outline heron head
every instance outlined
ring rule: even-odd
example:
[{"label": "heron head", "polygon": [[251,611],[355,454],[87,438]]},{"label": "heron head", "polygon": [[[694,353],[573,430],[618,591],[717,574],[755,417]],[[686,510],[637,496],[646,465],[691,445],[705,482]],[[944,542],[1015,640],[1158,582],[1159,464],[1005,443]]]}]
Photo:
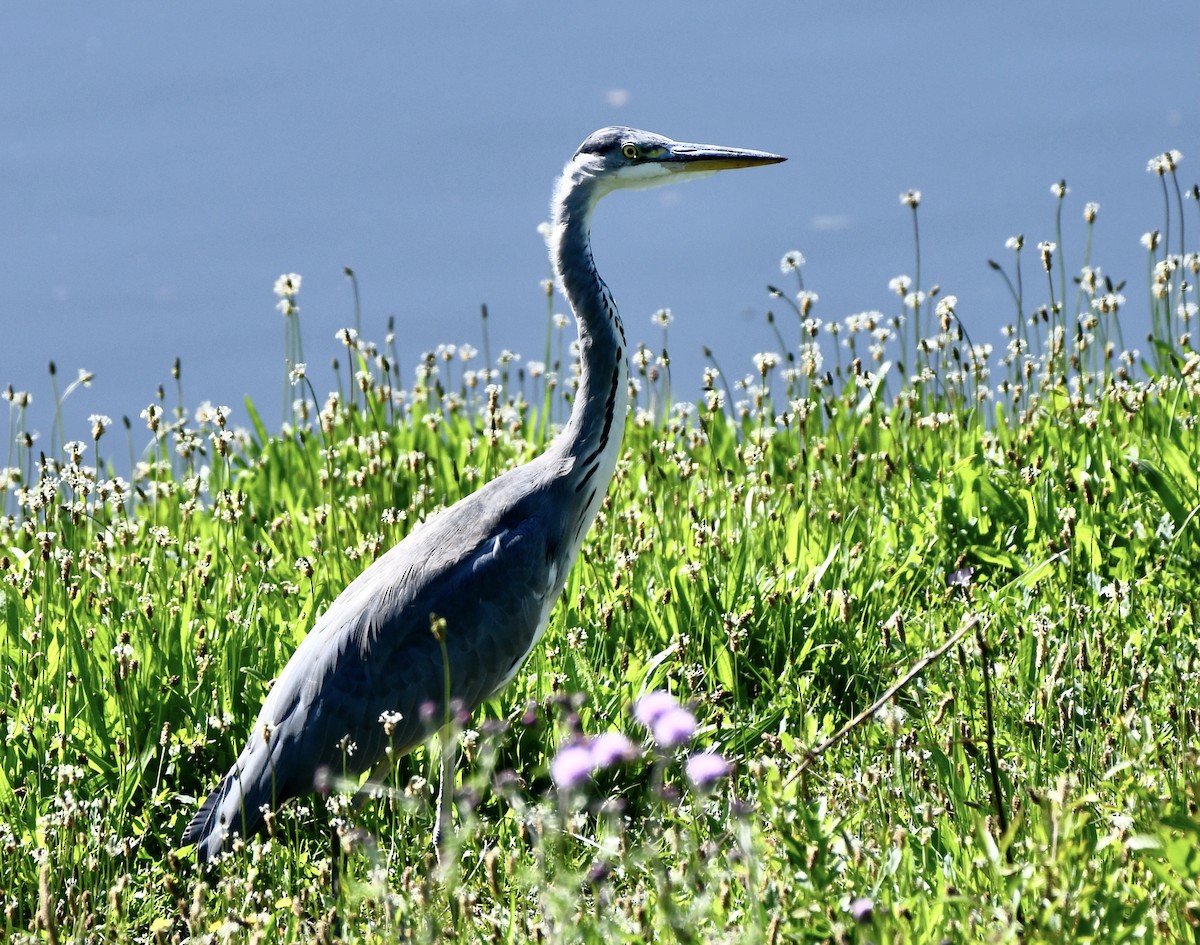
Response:
[{"label": "heron head", "polygon": [[786,158],[768,152],[711,145],[680,142],[654,133],[621,126],[611,126],[594,132],[581,144],[572,161],[598,180],[604,190],[649,187],[702,176],[721,170],[757,166],[782,162]]}]

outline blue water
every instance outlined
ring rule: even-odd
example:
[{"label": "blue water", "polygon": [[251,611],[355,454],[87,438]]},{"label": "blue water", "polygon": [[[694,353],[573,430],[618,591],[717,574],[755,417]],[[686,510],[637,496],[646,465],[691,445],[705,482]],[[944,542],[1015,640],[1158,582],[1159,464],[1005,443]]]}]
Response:
[{"label": "blue water", "polygon": [[582,138],[605,123],[632,124],[680,138],[774,150],[791,158],[782,166],[731,173],[680,188],[616,195],[600,207],[595,226],[595,255],[633,337],[660,344],[650,313],[669,305],[676,391],[696,395],[704,344],[718,351],[728,374],[747,373],[753,352],[778,347],[764,319],[784,251],[804,251],[806,284],[820,294],[815,313],[828,320],[868,308],[896,309],[886,281],[913,270],[911,220],[896,195],[920,188],[923,281],[953,293],[974,339],[1000,343],[998,329],[1014,315],[1006,291],[985,260],[1003,257],[1006,237],[1054,238],[1051,182],[1065,176],[1068,269],[1081,262],[1084,201],[1101,203],[1094,260],[1116,278],[1128,278],[1132,337],[1146,279],[1141,233],[1162,225],[1161,195],[1145,161],[1168,147],[1184,152],[1183,181],[1200,179],[1200,8],[1191,0],[1139,3],[974,4],[618,3],[491,2],[336,6],[311,2],[183,5],[119,0],[86,6],[9,5],[0,12],[0,382],[34,393],[33,422],[48,443],[52,399],[46,364],[55,360],[63,387],[84,367],[96,378],[67,401],[67,436],[88,440],[87,414],[137,417],[163,382],[173,403],[172,360],[181,356],[185,399],[233,405],[235,422],[246,423],[243,398],[250,395],[273,425],[281,413],[284,328],[270,289],[281,271],[302,273],[301,314],[308,362],[325,389],[336,329],[353,321],[352,295],[341,269],[351,265],[362,280],[364,336],[382,340],[388,315],[395,315],[406,370],[439,342],[480,342],[479,304],[489,304],[491,344],[541,358],[545,330],[543,221],[554,176]]}]

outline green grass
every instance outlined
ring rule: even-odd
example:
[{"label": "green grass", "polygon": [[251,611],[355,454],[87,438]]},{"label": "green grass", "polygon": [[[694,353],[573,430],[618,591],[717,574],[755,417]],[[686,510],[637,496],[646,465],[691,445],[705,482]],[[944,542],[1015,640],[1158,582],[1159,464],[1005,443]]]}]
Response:
[{"label": "green grass", "polygon": [[[15,941],[747,941],[1194,941],[1200,939],[1200,696],[1195,601],[1200,594],[1200,360],[1188,335],[1200,257],[1184,254],[1200,203],[1184,204],[1172,165],[1161,173],[1166,217],[1142,291],[1107,284],[1086,255],[1022,244],[998,270],[1013,289],[1012,347],[989,357],[965,338],[954,300],[921,296],[920,260],[889,315],[864,314],[832,334],[803,284],[776,290],[778,354],[759,358],[743,381],[709,370],[701,404],[667,410],[669,373],[649,355],[634,360],[639,388],[617,477],[543,642],[510,688],[450,734],[464,746],[455,792],[456,824],[438,862],[433,846],[439,748],[420,750],[398,765],[385,796],[356,808],[335,795],[328,803],[350,851],[343,884],[334,896],[325,819],[315,796],[276,814],[271,840],[243,844],[209,871],[175,847],[185,822],[245,741],[267,687],[320,611],[359,570],[423,518],[540,450],[569,405],[569,364],[501,363],[493,380],[476,352],[434,352],[404,391],[390,339],[379,349],[347,334],[343,390],[322,400],[293,367],[295,405],[277,434],[251,408],[192,417],[160,397],[148,448],[126,484],[114,424],[80,445],[27,443],[21,393],[11,391],[9,467],[0,477],[0,662],[6,747],[0,773],[0,926]],[[600,772],[577,791],[556,791],[548,769],[560,745],[616,729],[643,747],[641,759]],[[701,722],[691,744],[663,752],[631,716],[635,699],[656,688],[675,693]],[[683,774],[687,756],[712,748],[736,763],[732,776],[700,791]],[[966,624],[967,632],[866,720],[830,737]],[[1142,356],[1124,348],[1120,318],[1132,309],[1155,331]],[[300,358],[299,314],[287,305],[289,359]],[[546,353],[564,349],[551,326]]]}]

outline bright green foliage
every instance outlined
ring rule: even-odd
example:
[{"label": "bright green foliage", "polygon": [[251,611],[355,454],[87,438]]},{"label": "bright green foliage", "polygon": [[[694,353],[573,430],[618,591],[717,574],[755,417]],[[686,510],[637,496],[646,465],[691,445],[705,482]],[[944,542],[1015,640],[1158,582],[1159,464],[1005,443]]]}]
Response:
[{"label": "bright green foliage", "polygon": [[[653,357],[635,357],[640,388],[615,482],[544,641],[510,689],[445,737],[460,741],[455,827],[437,858],[431,839],[437,806],[437,745],[398,762],[381,800],[304,799],[274,816],[272,840],[244,843],[208,872],[175,846],[185,823],[247,738],[266,689],[317,615],[353,576],[424,518],[539,450],[566,407],[561,380],[509,363],[494,390],[450,351],[428,356],[413,387],[401,393],[394,354],[345,336],[355,385],[318,404],[297,370],[299,405],[276,435],[247,406],[252,432],[234,434],[221,408],[192,421],[164,406],[147,414],[153,443],[129,485],[113,478],[103,430],[90,441],[91,467],[69,443],[38,467],[18,436],[0,484],[0,662],[6,747],[0,773],[0,927],[18,941],[273,941],[686,942],[1195,941],[1200,923],[1200,696],[1195,601],[1200,594],[1200,361],[1186,336],[1200,260],[1151,248],[1154,349],[1148,363],[1120,350],[1118,289],[1083,273],[1075,289],[1056,248],[1028,261],[1049,284],[1045,306],[1029,309],[1015,260],[1013,348],[995,369],[963,336],[952,298],[925,299],[918,278],[900,287],[899,315],[846,325],[817,366],[812,296],[798,296],[792,352],[761,358],[737,389],[714,371],[699,408],[650,411],[670,398]],[[643,758],[597,772],[582,788],[556,790],[548,769],[560,745],[615,729],[644,747]],[[691,707],[701,726],[691,746],[659,751],[629,711],[640,694],[666,688]],[[833,746],[812,752],[974,614],[980,627]],[[698,747],[717,749],[737,767],[708,790],[688,784],[683,764]],[[349,852],[339,892],[332,889],[328,816]]]}]

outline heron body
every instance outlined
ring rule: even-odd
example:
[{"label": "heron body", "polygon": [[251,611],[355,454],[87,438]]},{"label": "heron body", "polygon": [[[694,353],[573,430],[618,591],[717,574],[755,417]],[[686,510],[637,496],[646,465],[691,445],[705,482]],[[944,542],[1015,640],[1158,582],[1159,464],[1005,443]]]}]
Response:
[{"label": "heron body", "polygon": [[249,836],[264,827],[264,814],[290,798],[312,792],[318,771],[362,775],[390,750],[395,758],[424,741],[440,726],[450,701],[472,710],[509,683],[540,638],[612,478],[619,454],[628,398],[628,375],[623,328],[612,296],[596,271],[590,247],[590,220],[597,200],[614,189],[647,187],[723,169],[775,163],[785,159],[770,153],[682,143],[633,128],[609,127],[589,135],[568,164],[555,189],[550,247],[553,265],[578,322],[581,374],[569,421],[541,456],[496,478],[421,525],[372,564],[340,594],[296,650],[268,694],[245,749],[185,829],[183,844],[195,844],[201,862],[216,856],[230,834]]}]

